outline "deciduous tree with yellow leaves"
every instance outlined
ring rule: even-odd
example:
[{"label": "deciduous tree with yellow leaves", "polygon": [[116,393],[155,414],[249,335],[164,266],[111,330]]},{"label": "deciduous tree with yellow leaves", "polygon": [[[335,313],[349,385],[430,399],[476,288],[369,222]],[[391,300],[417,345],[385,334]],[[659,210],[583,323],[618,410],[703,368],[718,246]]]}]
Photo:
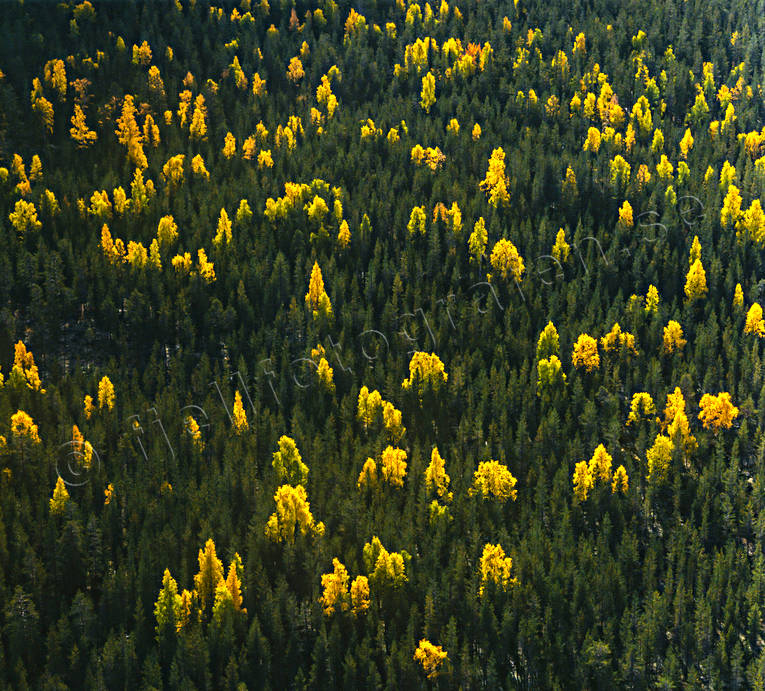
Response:
[{"label": "deciduous tree with yellow leaves", "polygon": [[739,409],[732,403],[729,392],[723,392],[717,395],[705,393],[702,397],[699,404],[700,408],[700,412],[698,418],[702,423],[705,429],[713,429],[716,434],[721,428],[728,429],[732,426],[734,419],[739,415]]},{"label": "deciduous tree with yellow leaves", "polygon": [[759,303],[755,302],[749,309],[746,316],[744,331],[745,334],[752,334],[761,338],[765,336],[765,321],[763,318],[763,312]]},{"label": "deciduous tree with yellow leaves", "polygon": [[685,294],[688,302],[703,298],[707,294],[706,275],[704,268],[700,259],[696,259],[687,273],[685,287]]},{"label": "deciduous tree with yellow leaves", "polygon": [[524,262],[517,249],[513,243],[507,239],[501,238],[494,246],[491,253],[490,260],[492,268],[500,274],[503,279],[507,280],[509,276],[518,283],[521,279],[525,270]]},{"label": "deciduous tree with yellow leaves", "polygon": [[97,139],[97,133],[89,129],[86,123],[86,117],[82,108],[79,104],[75,104],[74,109],[74,114],[71,118],[72,127],[70,129],[71,138],[76,142],[79,148],[86,148],[94,144]]},{"label": "deciduous tree with yellow leaves", "polygon": [[225,208],[221,208],[215,236],[213,239],[213,245],[217,248],[219,248],[230,243],[232,239],[232,227],[231,222]]},{"label": "deciduous tree with yellow leaves", "polygon": [[377,483],[377,466],[375,460],[372,458],[367,458],[357,479],[357,486],[359,490],[366,488],[371,489],[375,487]]},{"label": "deciduous tree with yellow leaves", "polygon": [[59,475],[51,498],[49,501],[49,506],[51,514],[56,515],[62,515],[70,498],[65,483]]},{"label": "deciduous tree with yellow leaves", "polygon": [[315,261],[311,272],[309,283],[309,289],[305,297],[305,301],[311,310],[315,320],[320,315],[326,318],[332,317],[332,309],[330,300],[324,288],[324,284],[321,271],[317,261]]},{"label": "deciduous tree with yellow leaves", "polygon": [[406,551],[396,552],[389,552],[382,544],[378,536],[373,536],[372,540],[364,545],[362,555],[364,564],[369,576],[369,583],[378,588],[384,588],[388,587],[397,588],[401,587],[408,579],[406,572],[406,566],[411,560],[411,556]]},{"label": "deciduous tree with yellow leaves", "polygon": [[676,320],[670,320],[663,330],[663,339],[662,352],[666,354],[670,354],[681,351],[687,342],[683,337],[683,331],[681,326]]},{"label": "deciduous tree with yellow leaves", "polygon": [[670,437],[659,434],[655,439],[653,444],[646,454],[648,471],[647,480],[653,484],[662,484],[666,479],[671,462],[674,446]]},{"label": "deciduous tree with yellow leaves", "polygon": [[635,338],[633,334],[622,330],[618,322],[613,325],[610,332],[600,339],[601,346],[606,353],[615,352],[620,352],[635,355],[637,355],[637,350],[635,344]]},{"label": "deciduous tree with yellow leaves", "polygon": [[9,214],[9,219],[13,227],[20,235],[24,235],[28,230],[33,230],[37,231],[42,228],[42,224],[38,219],[37,214],[37,210],[34,203],[20,199],[15,202],[14,211]]},{"label": "deciduous tree with yellow leaves", "polygon": [[177,582],[172,576],[170,570],[166,568],[164,572],[161,588],[154,606],[154,613],[156,621],[155,630],[158,642],[166,636],[175,635],[180,626],[182,611],[182,597],[178,593]]},{"label": "deciduous tree with yellow leaves", "polygon": [[474,472],[473,482],[468,492],[470,496],[479,495],[484,499],[495,498],[503,503],[510,499],[516,502],[517,496],[517,491],[515,487],[517,480],[506,466],[494,460],[479,462],[479,468]]},{"label": "deciduous tree with yellow leaves", "polygon": [[110,411],[113,409],[115,401],[115,392],[114,387],[109,377],[105,375],[100,381],[98,387],[98,396],[99,408],[101,409],[105,408]]},{"label": "deciduous tree with yellow leaves", "polygon": [[580,502],[586,501],[589,493],[594,487],[594,480],[593,475],[586,461],[581,461],[576,463],[573,475],[573,484],[574,494]]},{"label": "deciduous tree with yellow leaves", "polygon": [[587,464],[594,480],[599,481],[604,484],[610,483],[612,476],[612,456],[606,450],[603,444],[599,444],[596,448],[591,458]]},{"label": "deciduous tree with yellow leaves", "polygon": [[541,396],[550,394],[557,390],[561,390],[565,386],[567,379],[565,374],[562,370],[562,364],[557,355],[550,355],[549,358],[543,358],[538,361],[537,366],[537,395]]},{"label": "deciduous tree with yellow leaves", "polygon": [[429,354],[421,351],[416,351],[411,357],[409,365],[409,377],[402,382],[402,388],[406,391],[415,390],[421,401],[426,391],[438,392],[447,381],[448,375],[445,371],[444,365],[440,358],[434,353]]},{"label": "deciduous tree with yellow leaves", "polygon": [[431,460],[425,472],[425,482],[426,490],[429,494],[433,494],[441,500],[447,503],[452,501],[453,493],[448,490],[450,478],[445,469],[445,462],[439,452],[437,447],[434,447],[431,454]]},{"label": "deciduous tree with yellow leaves", "polygon": [[382,479],[394,487],[403,487],[403,480],[406,474],[407,462],[406,464],[407,453],[402,449],[387,446],[382,452],[380,468]]},{"label": "deciduous tree with yellow leaves", "polygon": [[189,128],[189,136],[191,140],[205,140],[207,137],[207,111],[204,96],[200,93],[195,100],[195,104],[191,122]]},{"label": "deciduous tree with yellow leaves", "polygon": [[572,357],[572,364],[578,368],[584,368],[588,373],[599,368],[600,362],[596,339],[583,332],[578,338],[573,348]]},{"label": "deciduous tree with yellow leaves", "polygon": [[213,604],[215,597],[215,592],[218,585],[224,581],[222,561],[217,556],[215,543],[210,537],[205,543],[204,549],[199,548],[198,557],[199,572],[194,577],[194,583],[196,591],[199,597],[201,608],[204,611]]},{"label": "deciduous tree with yellow leaves", "polygon": [[509,204],[510,199],[508,190],[509,180],[506,173],[505,154],[504,150],[500,147],[494,149],[489,159],[488,167],[485,178],[479,184],[479,188],[486,192],[490,204],[496,208],[501,205],[505,206]]},{"label": "deciduous tree with yellow leaves", "polygon": [[379,391],[374,390],[370,393],[368,387],[364,385],[361,387],[357,404],[357,417],[363,424],[365,429],[371,426],[375,421],[383,406],[383,401]]},{"label": "deciduous tree with yellow leaves", "polygon": [[118,141],[126,147],[128,155],[128,160],[139,169],[143,169],[147,167],[148,163],[143,148],[143,142],[144,140],[135,118],[136,112],[133,96],[127,93],[123,100],[121,115],[117,120],[117,128],[116,132]]},{"label": "deciduous tree with yellow leaves", "polygon": [[488,239],[484,218],[481,217],[475,222],[473,230],[468,240],[468,246],[471,257],[471,261],[479,262],[484,257]]},{"label": "deciduous tree with yellow leaves", "polygon": [[233,427],[236,434],[241,434],[249,428],[246,413],[243,404],[242,397],[238,389],[235,393],[234,403],[232,411]]},{"label": "deciduous tree with yellow leaves", "polygon": [[273,458],[272,465],[280,481],[285,481],[293,486],[307,484],[309,469],[303,462],[295,441],[290,436],[282,435],[278,441],[278,450],[272,454]]},{"label": "deciduous tree with yellow leaves", "polygon": [[505,591],[510,587],[518,584],[517,578],[511,578],[512,559],[506,556],[501,545],[487,543],[484,547],[479,565],[480,582],[479,591],[479,597],[483,597],[486,593],[487,587],[491,584],[498,589]]},{"label": "deciduous tree with yellow leaves", "polygon": [[37,391],[43,394],[47,392],[42,388],[38,368],[35,362],[33,353],[27,349],[25,345],[22,341],[18,341],[14,347],[14,360],[8,384],[15,388],[19,388],[24,387],[33,391]]},{"label": "deciduous tree with yellow leaves", "polygon": [[355,616],[367,612],[370,604],[370,599],[369,582],[367,576],[359,575],[351,582],[350,592],[352,611]]},{"label": "deciduous tree with yellow leaves", "polygon": [[350,604],[350,598],[348,588],[349,575],[345,566],[335,557],[333,560],[333,572],[321,575],[321,585],[323,589],[323,593],[319,600],[322,605],[325,616],[331,616],[337,611],[348,611]]},{"label": "deciduous tree with yellow leaves", "polygon": [[303,535],[309,534],[319,537],[324,534],[325,528],[323,521],[316,523],[311,512],[305,489],[302,485],[293,486],[286,484],[277,488],[273,498],[276,504],[276,510],[269,518],[265,528],[265,535],[274,542],[286,541],[290,544],[294,543],[296,528]]},{"label": "deciduous tree with yellow leaves", "polygon": [[626,423],[627,425],[639,423],[641,420],[648,419],[656,413],[654,402],[650,394],[646,392],[638,392],[633,394],[631,402],[630,411]]},{"label": "deciduous tree with yellow leaves", "polygon": [[620,493],[622,494],[626,494],[629,488],[629,478],[624,466],[620,465],[614,473],[611,488],[612,494]]},{"label": "deciduous tree with yellow leaves", "polygon": [[447,652],[443,650],[442,646],[436,646],[426,639],[421,639],[417,648],[414,654],[414,660],[420,663],[428,679],[432,681],[436,680],[440,673],[443,663],[448,660],[448,656]]},{"label": "deciduous tree with yellow leaves", "polygon": [[420,105],[425,112],[429,113],[431,107],[436,102],[435,89],[435,76],[429,71],[422,79],[422,84]]}]

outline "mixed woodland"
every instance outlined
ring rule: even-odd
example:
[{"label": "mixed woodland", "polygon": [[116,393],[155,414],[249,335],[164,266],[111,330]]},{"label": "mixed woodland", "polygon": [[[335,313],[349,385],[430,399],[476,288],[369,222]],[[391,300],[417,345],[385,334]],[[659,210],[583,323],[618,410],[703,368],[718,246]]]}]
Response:
[{"label": "mixed woodland", "polygon": [[0,4],[0,689],[70,689],[765,688],[765,376],[763,358],[765,279],[765,1],[453,0],[243,0],[218,6],[206,1],[84,2]]}]

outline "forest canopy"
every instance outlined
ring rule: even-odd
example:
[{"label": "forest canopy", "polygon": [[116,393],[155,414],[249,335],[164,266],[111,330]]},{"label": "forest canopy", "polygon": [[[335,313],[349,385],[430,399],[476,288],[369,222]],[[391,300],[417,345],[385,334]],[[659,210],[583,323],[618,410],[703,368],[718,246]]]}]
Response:
[{"label": "forest canopy", "polygon": [[638,2],[247,0],[218,6],[204,0],[121,2],[4,3],[0,47],[0,683],[3,688],[247,689],[358,688],[763,688],[765,677],[765,380],[762,357],[765,244],[765,13],[757,2]]}]

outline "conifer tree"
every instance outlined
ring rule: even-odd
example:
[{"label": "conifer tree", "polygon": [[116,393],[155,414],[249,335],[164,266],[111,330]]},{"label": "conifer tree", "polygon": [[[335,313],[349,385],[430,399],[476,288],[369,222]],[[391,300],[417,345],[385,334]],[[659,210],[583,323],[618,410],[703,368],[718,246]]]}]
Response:
[{"label": "conifer tree", "polygon": [[181,619],[182,598],[178,593],[176,580],[172,578],[170,571],[166,568],[164,572],[162,583],[162,587],[159,592],[154,608],[154,613],[156,620],[155,630],[158,641],[170,633],[174,635],[179,627]]}]

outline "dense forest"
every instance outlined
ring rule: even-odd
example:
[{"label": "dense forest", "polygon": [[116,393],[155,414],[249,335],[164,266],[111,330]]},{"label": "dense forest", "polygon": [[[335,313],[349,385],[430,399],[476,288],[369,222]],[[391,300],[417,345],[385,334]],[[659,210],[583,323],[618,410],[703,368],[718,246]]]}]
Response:
[{"label": "dense forest", "polygon": [[248,0],[217,7],[204,0],[143,2],[2,2],[0,16],[0,689],[765,688],[765,376],[762,357],[765,243],[765,0],[496,1]]}]

